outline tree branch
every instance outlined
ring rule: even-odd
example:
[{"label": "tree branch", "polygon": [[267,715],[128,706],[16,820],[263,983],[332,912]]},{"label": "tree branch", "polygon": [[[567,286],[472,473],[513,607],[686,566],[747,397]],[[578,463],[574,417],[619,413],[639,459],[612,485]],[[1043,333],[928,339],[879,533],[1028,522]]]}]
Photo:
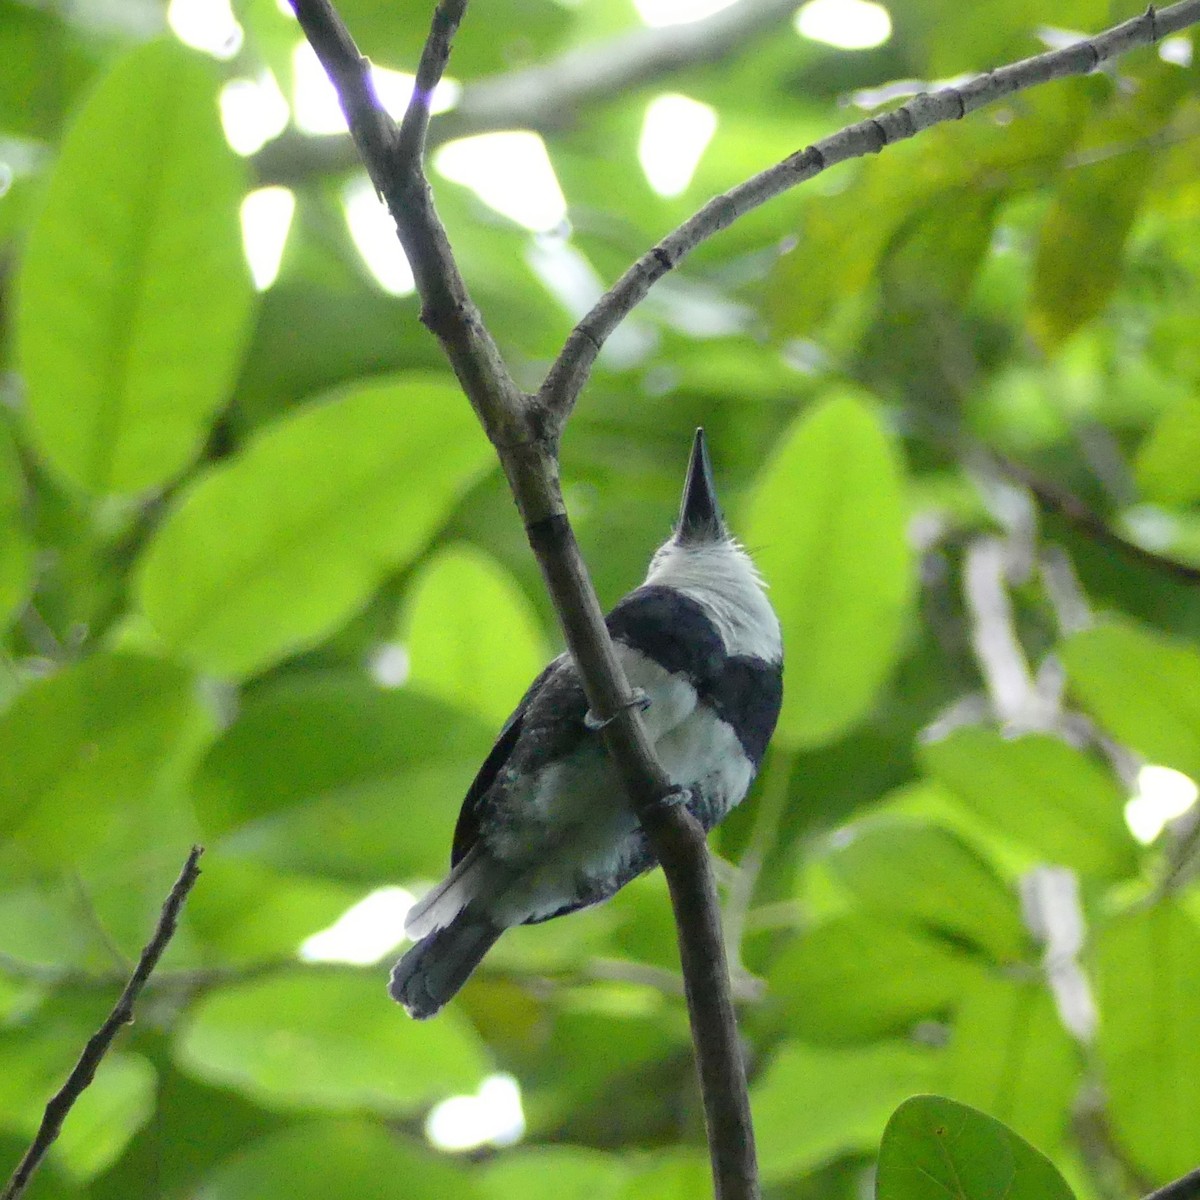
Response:
[{"label": "tree branch", "polygon": [[1060,515],[1090,539],[1115,550],[1131,560],[1158,571],[1166,573],[1185,583],[1200,583],[1200,568],[1150,550],[1116,532],[1103,518],[1072,492],[1051,481],[1041,477],[1024,465],[989,449],[988,454],[1002,472],[1028,489],[1042,507]]},{"label": "tree branch", "polygon": [[1143,1200],[1198,1200],[1200,1196],[1200,1167],[1169,1183],[1147,1195]]},{"label": "tree branch", "polygon": [[[724,59],[790,18],[799,0],[742,0],[707,18],[677,26],[631,30],[604,41],[570,50],[548,63],[468,83],[454,109],[431,119],[427,141],[432,147],[459,138],[496,130],[523,129],[545,132],[568,126],[581,110],[690,67]],[[349,170],[361,164],[351,137],[338,135],[316,138],[298,133],[285,135],[267,144],[253,159],[260,183],[297,184],[328,172]]]},{"label": "tree branch", "polygon": [[901,106],[848,127],[796,153],[712,200],[635,262],[573,330],[542,386],[540,396],[560,413],[563,421],[578,397],[601,347],[617,326],[645,296],[652,285],[704,241],[760,205],[837,164],[876,152],[940,123],[961,118],[997,100],[1036,85],[1071,76],[1089,73],[1106,61],[1200,22],[1200,0],[1184,0],[1163,9],[1148,8],[1145,13],[1094,37],[993,70],[961,85],[921,94]]},{"label": "tree branch", "polygon": [[116,1004],[98,1031],[91,1037],[63,1086],[48,1103],[41,1123],[32,1143],[20,1161],[0,1196],[0,1200],[16,1200],[21,1196],[44,1156],[57,1137],[65,1119],[79,1097],[92,1081],[103,1058],[120,1029],[133,1021],[133,1006],[175,932],[178,916],[189,893],[200,874],[198,862],[203,850],[197,845],[191,851],[163,906],[158,922]]}]

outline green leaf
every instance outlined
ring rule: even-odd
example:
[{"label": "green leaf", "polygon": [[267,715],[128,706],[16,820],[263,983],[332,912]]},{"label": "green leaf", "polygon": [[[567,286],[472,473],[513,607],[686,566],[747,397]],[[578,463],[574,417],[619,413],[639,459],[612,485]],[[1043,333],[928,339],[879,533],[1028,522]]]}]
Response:
[{"label": "green leaf", "polygon": [[554,1195],[555,1200],[617,1200],[630,1173],[622,1157],[582,1147],[560,1146],[534,1146],[505,1153],[485,1166],[482,1175],[481,1190],[489,1200],[527,1200],[531,1197]]},{"label": "green leaf", "polygon": [[285,1195],[291,1200],[353,1200],[393,1194],[406,1200],[445,1200],[449,1197],[471,1200],[479,1195],[470,1176],[462,1168],[417,1147],[380,1126],[363,1121],[326,1120],[288,1128],[254,1142],[215,1167],[197,1191],[206,1200],[276,1200]]},{"label": "green leaf", "polygon": [[810,746],[830,741],[866,717],[896,661],[913,593],[913,564],[905,533],[904,476],[901,460],[875,411],[860,395],[849,393],[834,397],[801,417],[756,483],[745,537],[772,588],[771,597],[784,629],[785,679],[783,707],[777,736],[790,746]]},{"label": "green leaf", "polygon": [[534,609],[511,575],[491,557],[466,544],[456,544],[440,552],[425,565],[414,582],[400,630],[412,663],[408,683],[481,717],[499,729],[549,658]]},{"label": "green leaf", "polygon": [[175,1056],[183,1069],[208,1082],[235,1089],[270,1109],[322,1109],[332,1112],[373,1112],[388,1116],[409,1115],[431,1101],[453,1093],[473,1091],[487,1070],[486,1056],[470,1028],[453,1012],[442,1013],[437,1021],[415,1023],[387,998],[382,972],[329,974],[296,968],[293,973],[225,989],[207,996],[189,1013],[175,1040]]},{"label": "green leaf", "polygon": [[954,1021],[942,1086],[953,1099],[973,1105],[999,1117],[1036,1145],[1056,1146],[1061,1143],[1071,1105],[1079,1086],[1080,1051],[1062,1025],[1052,997],[1040,975],[1032,980],[979,976],[964,991]]},{"label": "green leaf", "polygon": [[491,451],[458,390],[436,377],[411,376],[369,384],[310,405],[264,430],[231,461],[209,471],[188,488],[144,554],[136,584],[143,611],[166,645],[204,668],[225,675],[249,674],[320,640],[359,608],[384,577],[418,553],[465,487],[485,470]]},{"label": "green leaf", "polygon": [[829,856],[829,865],[835,876],[868,908],[884,919],[911,921],[933,931],[970,941],[1000,963],[1022,959],[1030,945],[1021,920],[1017,898],[976,850],[955,833],[935,825],[892,819],[863,823],[852,828],[848,841]]},{"label": "green leaf", "polygon": [[38,448],[61,476],[94,493],[131,492],[162,484],[178,473],[196,454],[213,413],[225,402],[243,350],[253,296],[242,252],[238,209],[245,187],[242,165],[224,141],[215,101],[219,78],[213,64],[171,40],[141,46],[119,62],[86,104],[66,139],[23,261],[18,312],[18,349],[27,384],[30,428]]},{"label": "green leaf", "polygon": [[1169,766],[1200,779],[1200,655],[1194,648],[1133,625],[1107,624],[1075,634],[1060,650],[1073,694],[1110,734],[1154,763]]},{"label": "green leaf", "polygon": [[1124,1150],[1160,1184],[1196,1168],[1200,1123],[1200,926],[1173,903],[1165,901],[1123,915],[1099,931],[1096,940],[1096,961],[1101,1018],[1098,1041],[1113,1128]]},{"label": "green leaf", "polygon": [[925,1095],[912,1097],[895,1112],[885,1131],[879,1158],[876,1193],[878,1200],[928,1200],[932,1196],[971,1200],[1072,1200],[1071,1190],[1047,1158],[998,1121],[973,1108],[942,1097]]},{"label": "green leaf", "polygon": [[928,1086],[937,1056],[911,1044],[896,1042],[851,1049],[822,1049],[799,1042],[786,1042],[750,1093],[763,1178],[767,1183],[801,1175],[843,1152],[867,1149],[875,1144],[890,1113],[903,1098]]},{"label": "green leaf", "polygon": [[1135,467],[1137,482],[1148,500],[1170,505],[1190,504],[1200,499],[1200,396],[1188,395],[1176,401],[1164,412],[1138,450]]},{"label": "green leaf", "polygon": [[364,883],[434,875],[443,871],[461,798],[491,744],[493,731],[435,700],[407,690],[383,691],[363,678],[318,676],[265,687],[250,698],[238,719],[213,746],[196,774],[193,789],[197,814],[208,836],[227,836],[226,848],[289,872],[308,870]]},{"label": "green leaf", "polygon": [[70,858],[125,828],[126,814],[157,787],[174,762],[198,710],[191,674],[170,663],[128,655],[99,656],[31,685],[0,718],[0,759],[5,765],[0,777],[0,833],[20,835],[27,846],[35,846],[58,858]]},{"label": "green leaf", "polygon": [[1009,741],[993,730],[964,727],[941,741],[922,746],[921,759],[931,775],[992,825],[1055,862],[1088,874],[1121,878],[1137,868],[1136,848],[1123,822],[1124,793],[1112,775],[1080,751],[1049,735],[1028,735]]},{"label": "green leaf", "polygon": [[934,940],[897,924],[854,913],[823,922],[796,939],[773,963],[769,974],[771,1002],[781,1008],[789,1032],[821,1042],[857,1041],[905,1032],[919,1021],[950,1012],[963,990],[979,975],[978,965]]}]

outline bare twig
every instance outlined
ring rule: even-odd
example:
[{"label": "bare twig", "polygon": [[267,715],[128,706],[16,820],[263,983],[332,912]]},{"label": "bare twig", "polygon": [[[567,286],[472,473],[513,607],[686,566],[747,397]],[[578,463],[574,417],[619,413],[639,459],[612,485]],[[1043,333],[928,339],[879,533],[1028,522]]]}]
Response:
[{"label": "bare twig", "polygon": [[652,285],[704,241],[756,207],[841,162],[879,152],[936,124],[961,118],[997,100],[1033,86],[1074,75],[1088,74],[1106,61],[1149,44],[1200,21],[1200,0],[1184,0],[1161,10],[1151,6],[1143,14],[1094,37],[990,71],[966,83],[919,95],[897,108],[848,127],[796,153],[714,199],[644,254],[576,326],[543,384],[541,395],[565,417],[580,393],[601,346],[620,323],[644,297]]},{"label": "bare twig", "polygon": [[92,1081],[103,1058],[120,1029],[133,1021],[134,1004],[174,934],[179,913],[190,891],[200,874],[198,864],[203,848],[194,846],[164,904],[154,933],[144,949],[116,1004],[98,1031],[91,1037],[63,1086],[47,1104],[43,1118],[35,1137],[0,1195],[0,1200],[16,1200],[22,1194],[44,1156],[57,1137],[65,1119],[79,1097]]},{"label": "bare twig", "polygon": [[1185,583],[1200,583],[1200,568],[1152,551],[1124,537],[1118,533],[1097,513],[1072,492],[1056,483],[1041,477],[1024,465],[992,451],[990,455],[1002,471],[1028,489],[1043,507],[1062,516],[1090,539],[1115,550],[1127,558],[1158,571],[1164,572]]},{"label": "bare twig", "polygon": [[[740,0],[727,8],[704,19],[675,26],[633,29],[606,40],[572,49],[549,62],[467,84],[455,108],[432,119],[427,134],[429,146],[484,132],[519,128],[545,132],[571,124],[582,109],[626,95],[633,89],[690,67],[727,58],[788,19],[798,0]],[[265,145],[253,161],[260,182],[295,184],[317,175],[352,168],[361,164],[351,138],[341,134],[319,138],[299,134],[287,134]]]}]

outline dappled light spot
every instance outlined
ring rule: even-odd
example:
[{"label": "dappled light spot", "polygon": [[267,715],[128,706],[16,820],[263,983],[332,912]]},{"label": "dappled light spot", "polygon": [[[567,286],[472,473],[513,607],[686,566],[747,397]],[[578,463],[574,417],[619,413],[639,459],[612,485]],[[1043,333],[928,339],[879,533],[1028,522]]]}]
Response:
[{"label": "dappled light spot", "polygon": [[520,1140],[524,1133],[525,1123],[519,1086],[511,1075],[497,1074],[484,1078],[476,1094],[454,1096],[440,1103],[430,1111],[425,1128],[427,1138],[438,1149],[449,1151],[466,1151],[485,1145],[501,1147],[511,1145]]},{"label": "dappled light spot", "polygon": [[794,21],[797,31],[806,38],[842,49],[868,49],[881,45],[890,38],[892,30],[891,20],[887,8],[870,0],[811,0],[797,11]]},{"label": "dappled light spot", "polygon": [[295,197],[290,189],[283,187],[269,187],[256,190],[248,194],[243,201],[240,212],[244,250],[256,290],[264,291],[272,285],[277,277],[295,209]]},{"label": "dappled light spot", "polygon": [[416,899],[411,892],[397,885],[374,890],[340,916],[331,926],[305,939],[298,951],[299,958],[309,962],[338,962],[359,965],[373,965],[392,952],[405,940],[403,932],[404,922]]},{"label": "dappled light spot", "polygon": [[1125,806],[1125,820],[1133,836],[1145,846],[1157,839],[1168,822],[1186,813],[1195,803],[1200,792],[1195,781],[1185,774],[1165,766],[1147,764],[1138,771],[1136,792]]}]

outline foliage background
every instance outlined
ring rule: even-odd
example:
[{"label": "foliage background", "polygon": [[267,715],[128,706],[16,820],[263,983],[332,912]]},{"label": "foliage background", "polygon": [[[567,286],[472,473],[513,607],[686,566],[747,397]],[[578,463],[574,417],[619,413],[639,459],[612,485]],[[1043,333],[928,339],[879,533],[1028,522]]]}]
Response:
[{"label": "foliage background", "polygon": [[[340,175],[285,138],[299,208],[278,282],[255,296],[241,258],[236,208],[266,160],[238,159],[221,138],[215,103],[222,81],[272,68],[285,86],[296,28],[264,0],[240,7],[246,45],[224,64],[172,43],[153,4],[50,6],[0,0],[4,406],[0,410],[0,1162],[15,1161],[55,1087],[110,1003],[193,839],[208,845],[202,881],[140,1015],[73,1116],[31,1194],[42,1198],[466,1196],[682,1197],[703,1194],[707,1172],[668,906],[657,875],[589,914],[507,935],[451,1012],[418,1027],[385,1002],[383,968],[299,964],[296,946],[375,888],[439,876],[460,796],[503,716],[559,638],[503,483],[410,298],[386,297],[366,273],[340,220]],[[568,502],[605,604],[635,584],[671,519],[691,429],[707,426],[728,511],[767,574],[787,635],[787,708],[758,787],[717,835],[769,1196],[861,1196],[886,1117],[906,1095],[936,1090],[997,1115],[1052,1156],[1082,1197],[1126,1196],[1194,1167],[1200,1154],[1200,896],[1190,879],[1188,821],[1143,847],[1121,819],[1141,759],[1200,776],[1200,601],[1194,584],[1079,533],[998,471],[992,450],[1081,495],[1117,531],[1157,552],[1200,563],[1200,114],[1198,69],[1145,51],[1096,76],[1059,84],[837,170],[754,214],[706,246],[639,311],[624,353],[603,357],[563,446]],[[1037,50],[1039,21],[1093,31],[1135,12],[1136,4],[901,1],[886,45],[852,53],[800,40],[786,25],[738,56],[596,104],[545,136],[570,209],[570,243],[608,280],[709,195],[846,121],[855,89],[978,70]],[[506,354],[532,385],[572,322],[528,264],[535,238],[444,181],[438,198],[469,281]],[[471,11],[451,68],[462,81],[514,69],[636,24],[624,3],[481,0]],[[686,194],[667,201],[645,185],[635,151],[646,100],[668,87],[714,106],[720,126]],[[520,1081],[528,1128],[522,1145],[460,1158],[435,1152],[421,1135],[427,1109],[499,1069]],[[343,12],[376,62],[410,68],[428,19],[425,3],[354,0]],[[412,664],[405,686],[383,687],[372,665],[399,643]]]}]

